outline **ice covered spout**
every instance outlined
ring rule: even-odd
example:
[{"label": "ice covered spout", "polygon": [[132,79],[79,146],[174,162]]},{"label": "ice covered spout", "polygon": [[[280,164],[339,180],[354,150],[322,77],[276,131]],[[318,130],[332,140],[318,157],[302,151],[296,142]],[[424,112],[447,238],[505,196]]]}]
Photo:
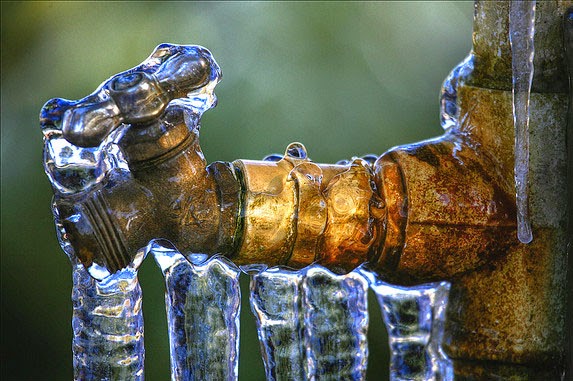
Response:
[{"label": "ice covered spout", "polygon": [[[41,111],[40,122],[44,136],[44,162],[45,170],[54,188],[56,208],[69,240],[78,258],[93,276],[100,280],[126,267],[138,251],[155,238],[174,239],[173,235],[181,233],[165,224],[159,224],[156,212],[172,215],[192,207],[192,202],[218,209],[216,192],[206,189],[214,185],[207,172],[204,157],[199,147],[198,134],[202,114],[216,105],[215,87],[221,78],[221,71],[209,51],[199,46],[161,44],[142,64],[112,77],[103,83],[90,95],[75,102],[57,98],[48,101]],[[208,223],[186,221],[182,226],[197,225],[217,229],[216,222]],[[204,189],[199,189],[186,183],[204,184]],[[154,172],[161,173],[153,179],[147,175]],[[188,198],[180,195],[183,190],[189,191]],[[185,235],[200,238],[201,234]],[[182,208],[178,202],[187,203]]]}]

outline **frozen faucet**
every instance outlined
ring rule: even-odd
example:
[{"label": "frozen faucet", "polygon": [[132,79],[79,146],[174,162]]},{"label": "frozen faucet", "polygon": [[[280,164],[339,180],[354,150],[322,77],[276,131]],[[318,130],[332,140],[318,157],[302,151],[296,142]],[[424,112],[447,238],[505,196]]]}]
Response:
[{"label": "frozen faucet", "polygon": [[[359,157],[343,164],[318,164],[311,161],[302,143],[291,143],[283,154],[260,161],[244,160],[206,164],[199,143],[200,115],[217,103],[213,91],[222,74],[208,50],[195,46],[160,45],[144,63],[105,82],[93,93],[80,101],[50,100],[41,111],[41,125],[46,137],[45,164],[55,190],[54,209],[66,238],[78,259],[96,280],[105,278],[141,260],[141,250],[154,240],[164,239],[185,255],[224,255],[239,265],[261,264],[299,269],[315,263],[343,274],[363,264],[384,279],[404,286],[447,279],[452,284],[445,331],[445,349],[454,362],[455,375],[516,375],[526,377],[557,377],[563,369],[565,339],[566,247],[566,155],[565,136],[568,95],[561,21],[570,1],[538,2],[536,12],[536,49],[545,52],[537,57],[530,104],[531,146],[531,200],[529,205],[534,240],[526,245],[517,239],[512,100],[512,73],[509,18],[510,2],[475,2],[474,45],[470,58],[456,71],[454,88],[446,93],[456,106],[444,135],[435,139],[394,148],[374,160]],[[564,48],[573,50],[569,39]]]}]

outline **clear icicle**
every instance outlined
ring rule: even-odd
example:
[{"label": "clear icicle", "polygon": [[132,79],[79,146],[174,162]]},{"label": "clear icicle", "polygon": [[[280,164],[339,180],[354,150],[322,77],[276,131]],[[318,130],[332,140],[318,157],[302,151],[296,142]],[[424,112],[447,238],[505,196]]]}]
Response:
[{"label": "clear icicle", "polygon": [[144,351],[143,332],[142,294],[135,269],[127,268],[99,282],[90,276],[82,264],[75,262],[73,272],[73,290],[72,294],[73,308],[72,326],[73,330],[73,363],[75,380],[143,380]]},{"label": "clear icicle", "polygon": [[301,296],[300,282],[302,278],[300,272],[287,271],[275,268],[258,273],[251,276],[251,307],[256,319],[259,338],[261,346],[267,381],[289,380],[296,381],[305,379],[302,322],[302,316],[300,312]]},{"label": "clear icicle", "polygon": [[[67,237],[55,205],[53,206],[57,235],[60,245],[72,263],[73,288],[72,292],[73,312],[72,319],[73,339],[72,344],[74,380],[139,381],[144,379],[144,325],[142,309],[142,293],[138,280],[136,266],[131,266],[106,277],[101,281],[96,281],[78,260]],[[136,262],[141,263],[145,253],[141,252],[136,255]]]},{"label": "clear icicle", "polygon": [[513,99],[513,115],[515,134],[515,176],[518,237],[522,243],[529,243],[533,240],[529,210],[529,102],[534,70],[533,60],[534,56],[534,45],[535,1],[514,1],[510,4],[509,27],[510,40],[512,55]]},{"label": "clear icicle", "polygon": [[303,298],[305,341],[307,356],[308,378],[314,380],[365,380],[367,360],[367,330],[368,326],[367,297],[368,283],[362,276],[354,271],[346,275],[338,276],[320,266],[313,266],[306,269],[302,280]]},{"label": "clear icicle", "polygon": [[257,321],[267,376],[268,380],[365,380],[367,361],[367,341],[366,337],[368,324],[367,303],[367,281],[359,274],[355,272],[346,275],[338,276],[320,266],[312,266],[298,272],[276,269],[272,269],[253,275],[251,281],[251,305]]},{"label": "clear icicle", "polygon": [[450,286],[448,282],[432,283],[409,288],[393,286],[383,282],[374,274],[364,270],[360,270],[370,281],[371,287],[377,296],[388,332],[391,353],[390,370],[390,377],[391,381],[412,380],[453,380],[453,368],[451,362],[441,348],[441,344],[444,332],[445,312],[447,305]]},{"label": "clear icicle", "polygon": [[238,380],[238,370],[239,320],[240,307],[239,270],[225,259],[215,257],[200,265],[191,264],[182,254],[166,245],[153,244],[151,250],[165,277],[166,289],[166,304],[170,344],[172,380]]}]

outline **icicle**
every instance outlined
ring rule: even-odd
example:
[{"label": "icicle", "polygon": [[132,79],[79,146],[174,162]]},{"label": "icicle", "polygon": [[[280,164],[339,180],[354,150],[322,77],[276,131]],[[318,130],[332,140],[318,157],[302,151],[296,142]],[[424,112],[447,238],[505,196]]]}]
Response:
[{"label": "icicle", "polygon": [[75,380],[143,380],[144,351],[143,334],[142,295],[137,276],[137,271],[131,268],[127,268],[99,282],[90,276],[82,264],[75,262],[73,272],[73,290],[72,294],[73,308],[72,326],[73,330],[73,363]]},{"label": "icicle", "polygon": [[370,281],[370,286],[376,294],[381,308],[388,333],[391,353],[390,370],[390,377],[391,381],[408,380],[453,380],[453,368],[451,362],[442,350],[441,346],[444,330],[445,314],[450,286],[447,282],[434,283],[417,286],[409,288],[390,285],[381,281],[374,273],[362,269],[358,270]]},{"label": "icicle", "polygon": [[96,281],[78,260],[63,228],[56,206],[53,203],[53,210],[59,243],[70,260],[73,270],[73,287],[72,291],[73,313],[72,320],[73,336],[72,347],[74,380],[137,381],[144,379],[144,326],[142,310],[142,293],[137,277],[137,269],[145,256],[145,252],[138,253],[130,266],[105,278],[101,281]]},{"label": "icicle", "polygon": [[300,311],[301,301],[301,293],[300,284],[302,277],[300,272],[289,271],[276,268],[251,275],[251,307],[256,319],[259,338],[261,345],[267,381],[289,380],[296,381],[305,380],[302,320],[302,315]]},{"label": "icicle", "polygon": [[367,360],[367,330],[368,326],[367,297],[368,282],[360,274],[353,272],[346,275],[338,276],[320,266],[312,266],[305,270],[302,282],[303,293],[305,344],[307,355],[308,378],[318,380],[365,380]]},{"label": "icicle", "polygon": [[367,342],[366,337],[368,324],[367,303],[367,281],[359,274],[355,272],[346,275],[338,276],[319,266],[312,266],[298,272],[276,269],[270,269],[251,276],[251,305],[257,321],[267,376],[268,380],[365,380],[367,361]]},{"label": "icicle", "polygon": [[174,249],[154,243],[151,249],[156,261],[164,273],[166,285],[166,304],[170,344],[172,380],[237,380],[238,374],[239,317],[240,311],[239,269],[223,258],[212,258],[200,265],[193,265],[182,255]]},{"label": "icicle", "polygon": [[512,55],[513,97],[513,115],[515,134],[515,173],[517,216],[518,238],[523,243],[529,243],[533,240],[529,209],[529,102],[534,69],[533,61],[534,55],[534,45],[535,1],[514,1],[510,4],[509,27],[510,40]]}]

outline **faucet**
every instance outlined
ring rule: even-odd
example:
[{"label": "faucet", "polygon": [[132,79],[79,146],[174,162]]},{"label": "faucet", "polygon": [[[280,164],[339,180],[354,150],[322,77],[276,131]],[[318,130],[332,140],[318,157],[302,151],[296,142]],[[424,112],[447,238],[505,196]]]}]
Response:
[{"label": "faucet", "polygon": [[[240,160],[207,164],[199,144],[200,115],[217,103],[212,91],[222,75],[219,67],[205,47],[161,44],[143,64],[108,79],[90,95],[78,101],[51,99],[42,109],[40,119],[46,139],[46,171],[54,186],[54,210],[79,260],[97,280],[141,261],[141,252],[153,239],[167,240],[183,254],[224,255],[239,265],[285,266],[298,269],[315,263],[344,274],[363,264],[385,280],[404,286],[445,279],[452,283],[445,335],[445,349],[454,362],[456,376],[492,376],[559,377],[564,362],[567,260],[566,205],[567,201],[565,129],[569,102],[563,40],[559,36],[562,17],[571,1],[537,2],[536,39],[536,67],[531,98],[532,150],[531,211],[534,239],[529,245],[517,240],[517,219],[513,169],[514,147],[511,87],[511,55],[508,32],[509,2],[477,1],[475,5],[473,51],[458,69],[452,93],[443,94],[442,101],[453,94],[457,121],[448,124],[445,134],[435,139],[393,148],[379,157],[366,156],[335,164],[313,163],[302,143],[291,143],[282,155],[271,155],[263,160]],[[69,157],[78,157],[89,165],[79,168],[70,165]],[[564,47],[573,52],[570,39]]]}]

